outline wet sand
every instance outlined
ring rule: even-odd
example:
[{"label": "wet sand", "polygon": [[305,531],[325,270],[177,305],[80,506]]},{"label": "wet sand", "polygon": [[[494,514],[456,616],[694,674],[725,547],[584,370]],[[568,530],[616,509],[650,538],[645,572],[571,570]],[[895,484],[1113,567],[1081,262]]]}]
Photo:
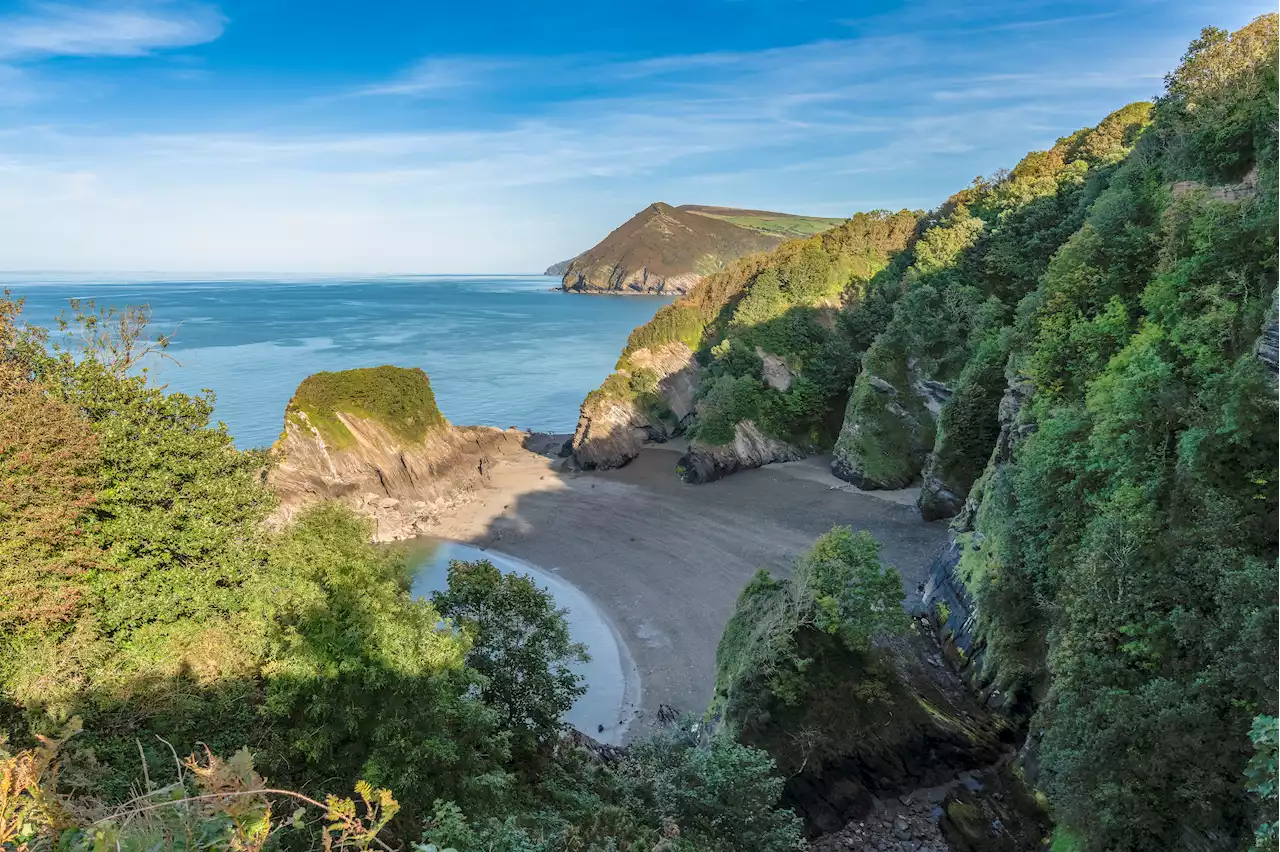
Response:
[{"label": "wet sand", "polygon": [[[684,485],[674,473],[678,447],[667,445],[646,449],[633,463],[617,471],[576,473],[562,470],[562,460],[525,450],[499,458],[491,469],[491,485],[442,517],[433,535],[509,554],[560,576],[588,595],[608,618],[628,649],[639,673],[641,700],[630,732],[642,732],[654,723],[660,706],[701,715],[710,700],[714,686],[716,646],[739,593],[758,567],[785,575],[793,558],[837,523],[871,532],[883,545],[882,558],[902,573],[905,593],[913,596],[925,577],[929,560],[945,540],[946,522],[922,523],[914,506],[915,493],[910,490],[877,495],[859,491],[829,474],[828,459],[819,457],[747,471],[707,485]],[[599,720],[606,728],[626,720]],[[541,447],[550,452],[554,442],[546,440]]]}]

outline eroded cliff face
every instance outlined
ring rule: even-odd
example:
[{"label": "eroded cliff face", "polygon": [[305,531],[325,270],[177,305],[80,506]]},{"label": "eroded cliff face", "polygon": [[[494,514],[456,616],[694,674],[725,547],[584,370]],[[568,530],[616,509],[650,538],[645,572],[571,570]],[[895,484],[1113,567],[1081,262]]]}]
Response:
[{"label": "eroded cliff face", "polygon": [[646,442],[664,442],[682,433],[693,416],[698,373],[694,353],[682,343],[668,343],[655,349],[642,349],[628,354],[626,368],[620,370],[599,390],[590,394],[581,407],[579,421],[569,446],[572,465],[580,469],[611,469],[623,466],[636,457]]},{"label": "eroded cliff face", "polygon": [[612,265],[598,266],[590,270],[567,268],[562,281],[562,290],[583,293],[619,294],[685,295],[704,277],[693,273],[663,274],[647,266],[629,267],[622,263]]},{"label": "eroded cliff face", "polygon": [[267,480],[281,501],[271,520],[276,525],[286,524],[297,512],[320,501],[334,499],[347,503],[358,513],[373,519],[375,541],[393,541],[430,532],[436,512],[467,499],[470,493],[486,484],[495,457],[519,451],[524,433],[487,427],[456,427],[448,425],[431,431],[420,442],[406,441],[372,419],[341,412],[335,414],[355,440],[340,447],[327,443],[303,411],[291,411],[286,420],[285,431],[271,451],[278,460]]}]

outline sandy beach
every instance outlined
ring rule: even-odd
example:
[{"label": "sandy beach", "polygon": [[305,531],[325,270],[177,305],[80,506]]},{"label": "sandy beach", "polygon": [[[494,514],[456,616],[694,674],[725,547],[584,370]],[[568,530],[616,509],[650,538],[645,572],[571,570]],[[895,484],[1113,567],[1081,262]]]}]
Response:
[{"label": "sandy beach", "polygon": [[663,704],[680,712],[703,713],[713,692],[716,646],[742,587],[759,567],[785,575],[793,558],[838,523],[871,532],[883,545],[883,560],[901,570],[905,592],[912,595],[923,581],[930,558],[945,539],[946,522],[922,523],[914,506],[915,490],[876,494],[861,492],[829,474],[827,458],[819,457],[747,471],[707,485],[684,485],[673,472],[680,448],[675,443],[648,448],[628,467],[606,472],[563,471],[563,460],[551,456],[556,442],[546,439],[529,445],[544,452],[521,450],[501,457],[490,470],[490,485],[439,518],[435,535],[508,554],[558,574],[589,596],[610,620],[629,652],[640,680],[640,701],[633,720],[600,719],[601,726],[628,725],[633,734],[649,728]]}]

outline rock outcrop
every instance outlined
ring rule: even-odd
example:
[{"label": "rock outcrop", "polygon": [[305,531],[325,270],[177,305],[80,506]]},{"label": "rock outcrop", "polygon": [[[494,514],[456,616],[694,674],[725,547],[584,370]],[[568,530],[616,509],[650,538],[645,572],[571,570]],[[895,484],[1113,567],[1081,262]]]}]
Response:
[{"label": "rock outcrop", "polygon": [[835,831],[872,810],[876,796],[894,795],[949,781],[956,773],[991,765],[1008,749],[1013,730],[980,705],[943,659],[931,627],[917,620],[912,635],[880,641],[871,654],[847,650],[835,636],[805,627],[796,634],[798,651],[807,662],[803,679],[811,685],[806,696],[794,704],[776,695],[753,715],[738,715],[734,728],[740,741],[769,751],[786,781],[782,802],[801,816],[813,836]]},{"label": "rock outcrop", "polygon": [[[427,377],[422,371],[385,367],[312,376],[305,380],[286,410],[284,432],[271,451],[276,460],[267,480],[281,502],[271,521],[277,525],[285,524],[298,512],[322,500],[340,500],[373,521],[375,541],[398,540],[429,532],[436,512],[466,498],[470,492],[486,484],[494,457],[519,451],[525,433],[484,427],[454,427],[435,412]],[[372,409],[371,398],[403,388],[388,386],[392,382],[422,384],[426,393],[414,401],[422,411],[399,410],[400,421]],[[362,399],[342,394],[309,396],[318,377],[338,388],[358,387],[369,395]],[[427,428],[405,430],[405,415]]]},{"label": "rock outcrop", "polygon": [[626,355],[626,366],[621,368],[599,389],[591,393],[581,406],[579,421],[569,445],[572,466],[581,469],[611,469],[623,466],[636,457],[646,442],[664,442],[682,433],[694,413],[694,397],[698,373],[694,353],[682,343],[673,342],[654,349],[641,349]]},{"label": "rock outcrop", "polygon": [[743,421],[736,424],[733,440],[723,445],[706,445],[695,442],[677,463],[677,470],[682,481],[693,484],[709,482],[739,471],[758,467],[775,462],[795,461],[805,457],[806,453],[803,449],[765,435],[753,421]]},{"label": "rock outcrop", "polygon": [[[855,382],[832,461],[832,474],[864,490],[889,490],[907,487],[919,477],[933,447],[936,412],[950,395],[948,387],[938,382],[920,380],[905,364],[905,358],[890,357],[890,361],[904,361],[894,372],[901,374],[883,377],[865,368]],[[879,354],[874,346],[865,360],[868,367],[874,365]]]},{"label": "rock outcrop", "polygon": [[[1022,422],[1022,411],[1033,390],[1033,384],[1023,376],[1014,376],[1008,383],[998,407],[999,434],[982,478],[987,481],[1012,460],[1014,450],[1019,442],[1036,430],[1035,424]],[[959,532],[973,531],[975,527],[976,515],[981,499],[981,489],[974,487],[952,524],[952,529]]]},{"label": "rock outcrop", "polygon": [[929,574],[921,598],[925,611],[933,621],[942,639],[944,651],[973,687],[980,687],[976,675],[981,669],[985,649],[979,631],[978,608],[972,592],[961,575],[961,562],[967,548],[977,553],[984,543],[981,534],[967,535],[954,536],[931,562]]},{"label": "rock outcrop", "polygon": [[1188,194],[1203,191],[1213,200],[1231,203],[1237,202],[1254,196],[1259,176],[1257,166],[1253,166],[1242,178],[1238,183],[1222,185],[1207,185],[1197,181],[1185,180],[1173,183],[1171,189],[1173,197],[1176,199]]},{"label": "rock outcrop", "polygon": [[562,289],[572,292],[630,294],[685,294],[705,276],[750,253],[771,250],[783,240],[781,236],[735,225],[729,221],[659,202],[649,206],[612,232],[602,241],[569,262],[563,274]]},{"label": "rock outcrop", "polygon": [[[785,782],[782,801],[803,819],[811,837],[836,831],[873,810],[875,799],[950,781],[957,773],[991,765],[1009,750],[1011,728],[980,705],[945,660],[928,618],[885,618],[885,624],[906,633],[888,636],[873,622],[883,595],[897,595],[897,576],[880,577],[875,541],[835,530],[797,560],[788,579],[776,579],[761,571],[744,589],[718,646],[716,691],[709,715],[714,733],[769,752]],[[859,598],[848,597],[849,576],[858,576]],[[882,578],[894,585],[889,593],[877,584]]]}]

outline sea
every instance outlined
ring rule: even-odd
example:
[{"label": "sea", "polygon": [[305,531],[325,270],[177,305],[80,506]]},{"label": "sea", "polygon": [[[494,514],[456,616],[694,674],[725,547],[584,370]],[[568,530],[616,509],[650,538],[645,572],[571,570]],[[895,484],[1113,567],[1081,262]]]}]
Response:
[{"label": "sea", "polygon": [[474,276],[270,277],[8,273],[0,275],[0,286],[25,299],[24,321],[50,327],[72,298],[95,300],[98,306],[148,305],[154,331],[174,335],[167,353],[178,363],[162,360],[150,364],[150,377],[174,391],[216,393],[215,417],[226,423],[239,448],[268,447],[282,432],[284,408],[300,381],[312,373],[388,364],[426,370],[441,411],[454,424],[521,428],[552,433],[573,432],[582,399],[610,373],[631,330],[649,320],[670,297],[580,295],[553,290],[557,279],[547,276]]}]

